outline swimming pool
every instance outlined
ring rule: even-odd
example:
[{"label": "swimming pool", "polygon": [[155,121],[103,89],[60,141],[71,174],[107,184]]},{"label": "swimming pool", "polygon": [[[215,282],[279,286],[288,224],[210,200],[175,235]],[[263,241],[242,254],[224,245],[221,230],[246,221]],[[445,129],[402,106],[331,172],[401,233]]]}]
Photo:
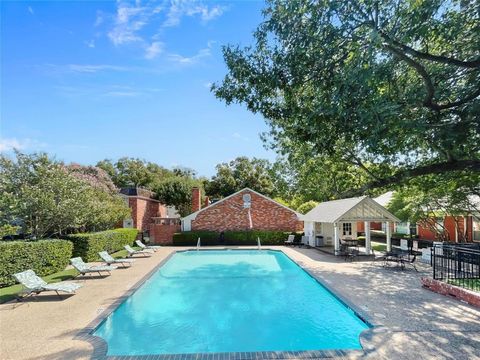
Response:
[{"label": "swimming pool", "polygon": [[101,323],[94,333],[108,343],[108,355],[184,354],[193,353],[248,352],[273,351],[335,350],[360,349],[359,334],[369,326],[324,287],[280,251],[262,250],[207,250],[177,252],[136,291]]}]

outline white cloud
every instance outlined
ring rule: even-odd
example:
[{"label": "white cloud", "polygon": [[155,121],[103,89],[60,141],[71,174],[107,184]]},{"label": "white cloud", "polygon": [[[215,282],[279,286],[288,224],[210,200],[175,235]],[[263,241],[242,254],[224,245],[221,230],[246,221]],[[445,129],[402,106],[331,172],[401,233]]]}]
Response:
[{"label": "white cloud", "polygon": [[69,71],[77,72],[82,73],[94,73],[102,71],[128,71],[129,69],[128,67],[112,65],[102,64],[95,65],[87,64],[68,64],[66,66]]},{"label": "white cloud", "polygon": [[156,57],[161,53],[163,52],[164,45],[162,42],[156,41],[154,42],[152,42],[151,45],[148,46],[145,51],[145,58],[148,59],[152,59]]},{"label": "white cloud", "polygon": [[199,1],[193,0],[171,0],[166,19],[163,25],[166,27],[176,26],[180,24],[182,17],[187,16],[193,17],[194,16],[199,16],[201,20],[205,23],[214,19],[222,15],[225,10],[225,8],[221,6],[217,5],[210,7],[206,5]]},{"label": "white cloud", "polygon": [[105,92],[104,96],[115,97],[135,97],[141,95],[141,93],[140,92],[130,91],[111,91],[106,93]]},{"label": "white cloud", "polygon": [[138,33],[148,22],[149,18],[153,15],[152,8],[140,6],[140,2],[137,2],[132,6],[126,3],[120,2],[115,18],[115,24],[112,30],[108,34],[108,36],[115,46],[133,42],[143,41],[143,38]]},{"label": "white cloud", "polygon": [[178,54],[170,54],[168,58],[169,58],[169,60],[177,64],[182,65],[191,65],[197,63],[202,59],[210,56],[211,54],[211,46],[212,42],[209,42],[206,48],[201,49],[194,55],[190,57],[186,57]]},{"label": "white cloud", "polygon": [[236,132],[232,134],[232,136],[235,140],[236,139],[243,141],[248,142],[251,140],[249,138],[244,136],[237,132]]},{"label": "white cloud", "polygon": [[103,12],[98,10],[96,14],[96,19],[94,25],[96,27],[100,25],[104,22],[104,16]]},{"label": "white cloud", "polygon": [[30,6],[28,6],[28,10],[30,14],[34,15],[34,11],[32,7]]},{"label": "white cloud", "polygon": [[95,48],[95,40],[91,39],[93,40],[85,41],[86,46],[90,48]]},{"label": "white cloud", "polygon": [[78,98],[80,97],[98,100],[101,98],[117,98],[140,97],[138,96],[147,97],[152,97],[165,90],[160,88],[134,87],[128,85],[110,84],[111,85],[91,86],[57,86],[56,88],[59,95],[68,98]]},{"label": "white cloud", "polygon": [[0,152],[6,152],[14,150],[12,149],[22,150],[33,149],[33,150],[45,147],[47,144],[28,138],[21,139],[13,138],[0,138]]}]

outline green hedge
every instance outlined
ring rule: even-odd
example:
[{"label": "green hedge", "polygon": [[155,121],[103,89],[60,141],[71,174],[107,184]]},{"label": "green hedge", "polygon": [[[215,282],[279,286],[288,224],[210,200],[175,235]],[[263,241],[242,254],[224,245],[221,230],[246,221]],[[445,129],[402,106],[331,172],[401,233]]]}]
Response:
[{"label": "green hedge", "polygon": [[223,242],[221,239],[221,235],[219,232],[205,231],[195,231],[176,233],[173,236],[173,246],[196,246],[198,237],[201,237],[201,246],[228,245],[257,245],[257,238],[259,237],[262,245],[283,245],[287,239],[288,235],[293,234],[300,238],[302,234],[300,233],[277,231],[260,231],[255,230],[251,231],[225,231],[223,237]]},{"label": "green hedge", "polygon": [[14,284],[15,280],[12,276],[12,274],[30,269],[32,269],[40,276],[45,276],[65,269],[72,255],[73,244],[69,241],[63,240],[40,240],[38,241],[10,241],[0,242],[0,287],[8,286]]},{"label": "green hedge", "polygon": [[120,250],[122,250],[125,245],[132,245],[137,236],[138,232],[138,229],[123,228],[117,229],[93,233],[88,233],[68,235],[66,239],[73,243],[73,257],[81,257],[86,262],[95,261],[99,259],[98,252],[105,250],[110,253]]}]

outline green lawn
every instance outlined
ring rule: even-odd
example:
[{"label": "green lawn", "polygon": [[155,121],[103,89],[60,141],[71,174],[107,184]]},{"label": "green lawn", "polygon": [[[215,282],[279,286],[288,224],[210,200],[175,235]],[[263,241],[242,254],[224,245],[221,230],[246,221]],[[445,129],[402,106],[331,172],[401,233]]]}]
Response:
[{"label": "green lawn", "polygon": [[466,288],[467,289],[475,291],[480,292],[480,279],[466,279],[462,280],[456,279],[449,279],[448,282],[450,284]]},{"label": "green lawn", "polygon": [[385,252],[387,248],[385,244],[374,242],[373,243],[372,241],[371,246],[374,251],[380,251]]},{"label": "green lawn", "polygon": [[[77,275],[77,271],[73,269],[64,270],[44,277],[42,278],[48,283],[52,283],[66,280],[71,279],[76,275]],[[7,287],[0,288],[0,304],[6,302],[15,298],[15,294],[19,293],[22,289],[22,286],[18,284]],[[112,254],[113,258],[123,258],[127,256],[127,250],[122,250]],[[132,247],[136,250],[140,248]]]}]

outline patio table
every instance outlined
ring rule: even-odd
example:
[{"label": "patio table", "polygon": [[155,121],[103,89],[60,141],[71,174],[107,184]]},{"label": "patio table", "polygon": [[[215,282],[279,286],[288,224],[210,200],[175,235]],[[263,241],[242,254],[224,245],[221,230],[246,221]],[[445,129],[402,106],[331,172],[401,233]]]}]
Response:
[{"label": "patio table", "polygon": [[409,254],[404,252],[405,251],[391,251],[386,253],[384,263],[384,267],[388,267],[388,262],[393,262],[400,266],[403,271],[405,268],[405,263],[406,259],[408,261]]}]

